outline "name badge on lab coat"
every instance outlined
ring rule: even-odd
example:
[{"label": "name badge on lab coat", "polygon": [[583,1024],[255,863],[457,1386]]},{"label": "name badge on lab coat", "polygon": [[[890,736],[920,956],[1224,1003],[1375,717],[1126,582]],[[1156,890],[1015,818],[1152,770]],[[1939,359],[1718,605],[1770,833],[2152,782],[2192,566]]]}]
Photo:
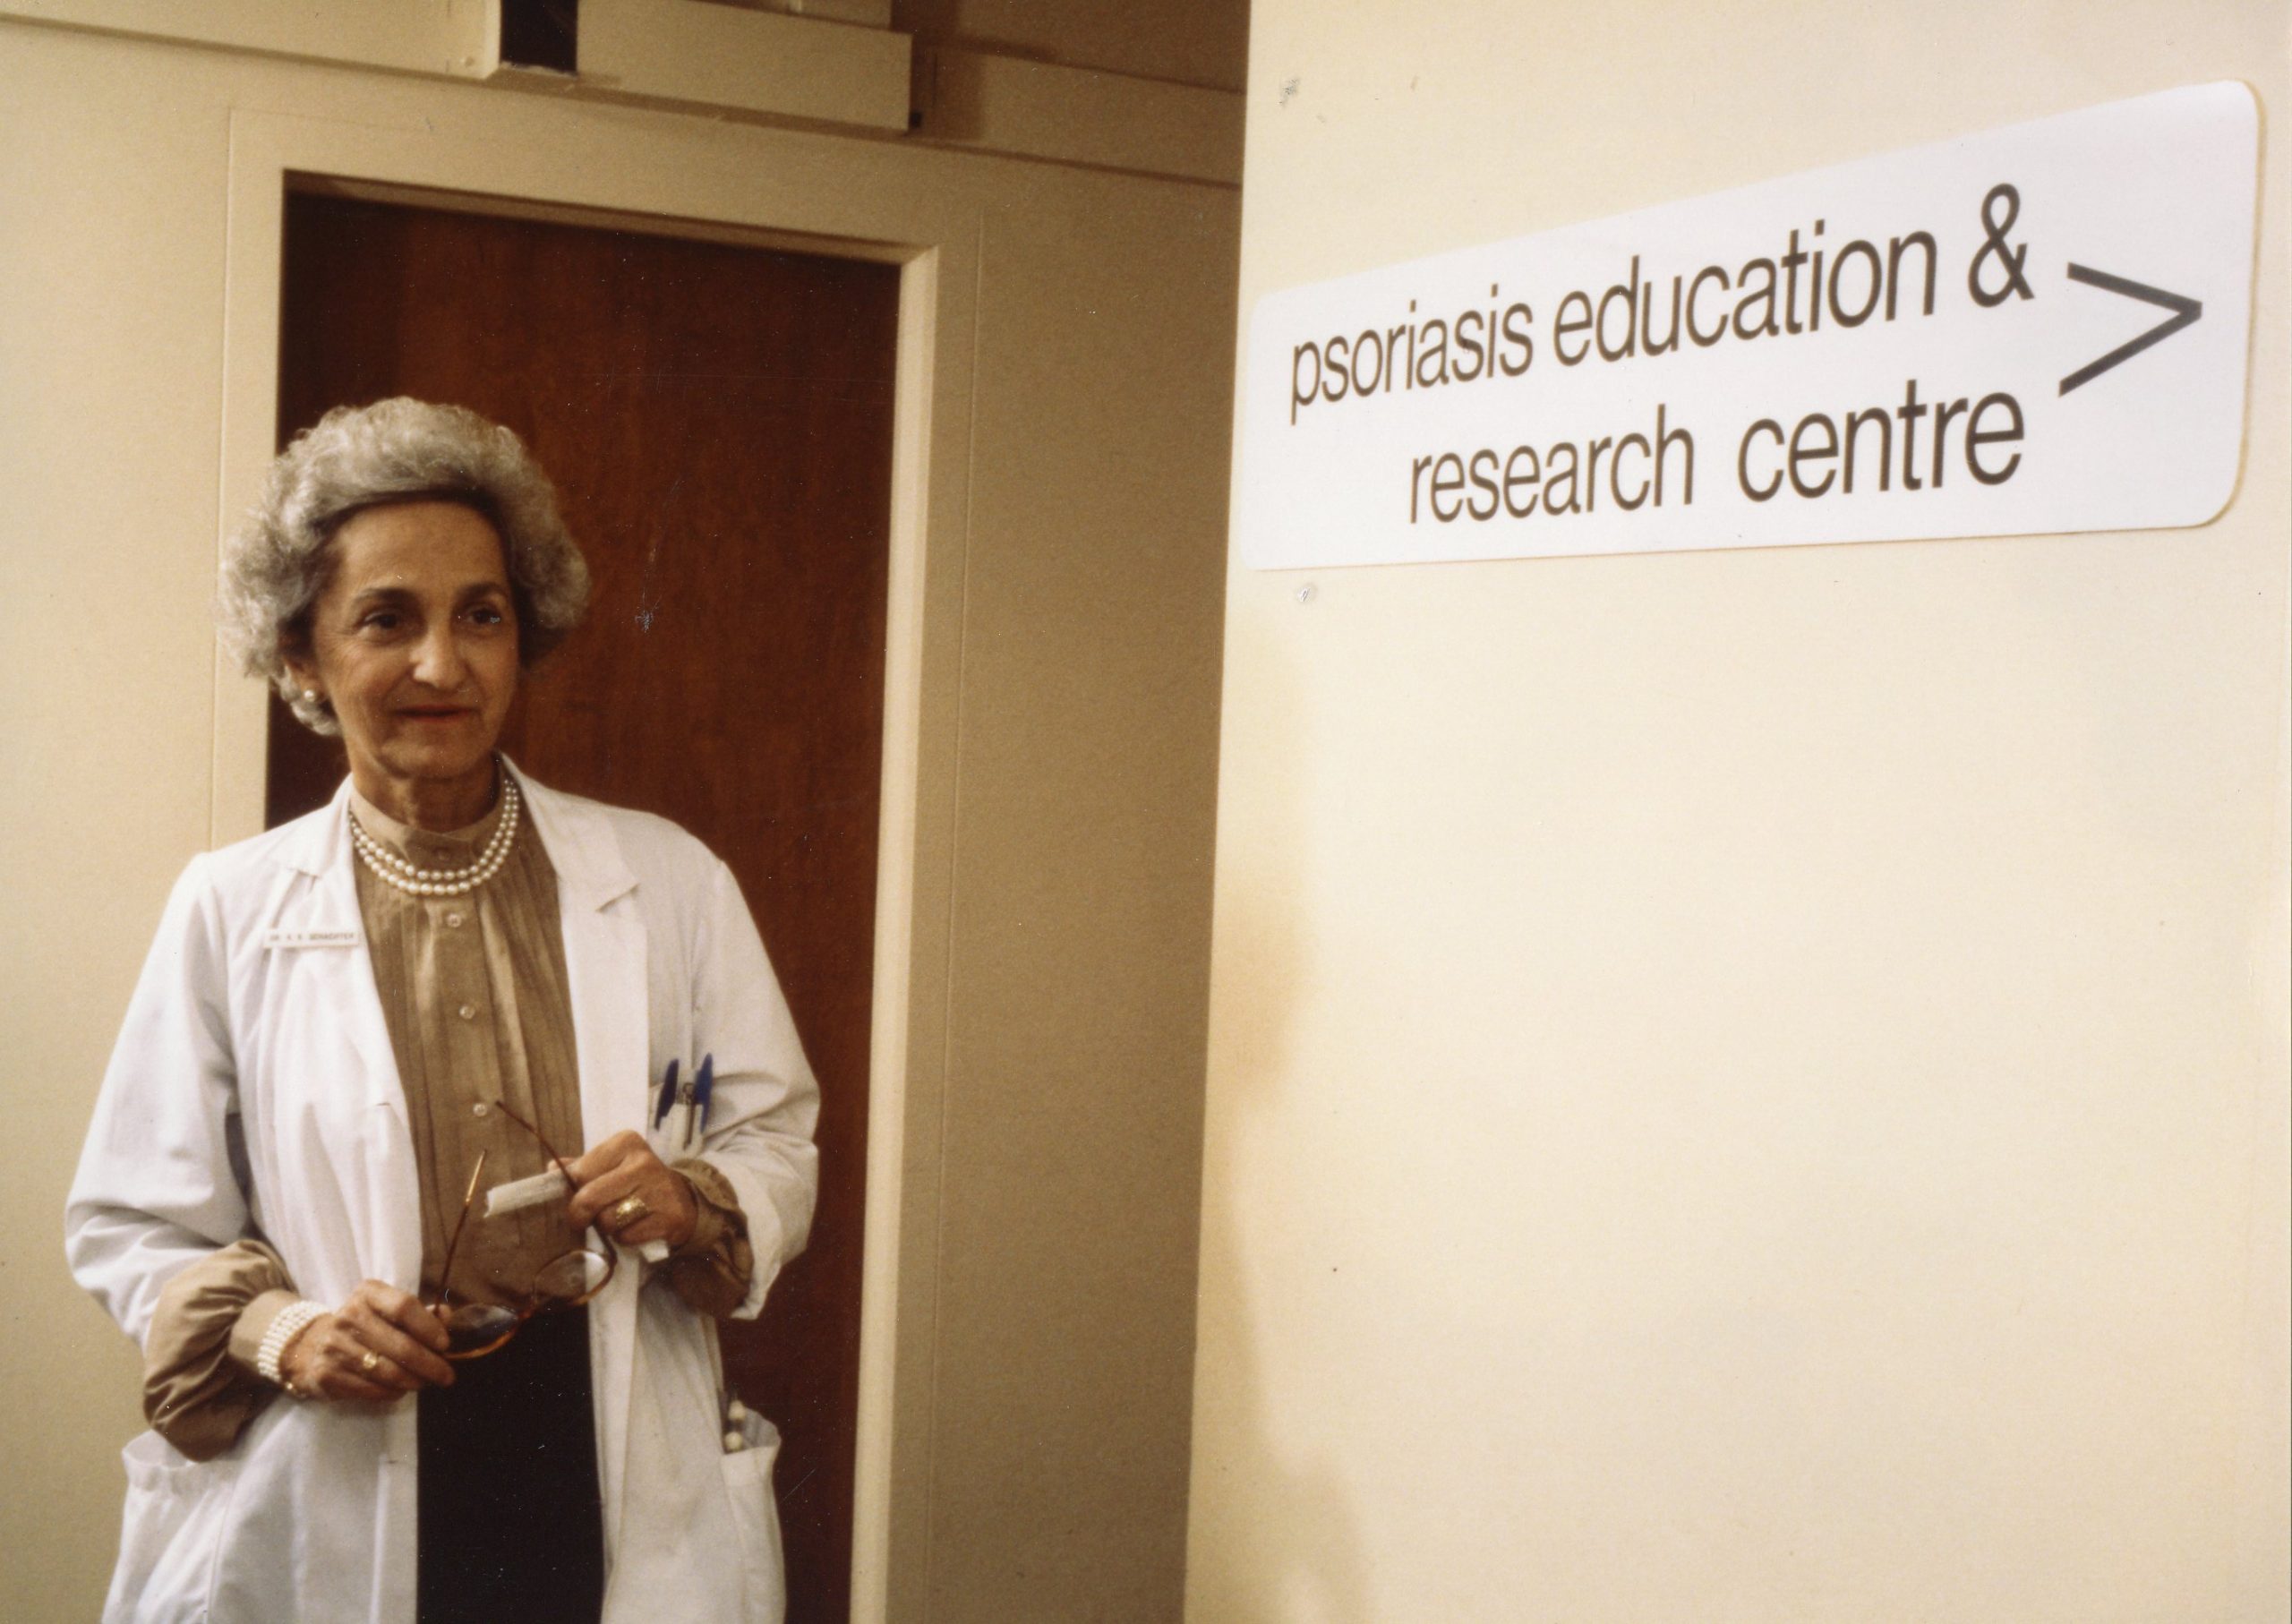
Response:
[{"label": "name badge on lab coat", "polygon": [[300,929],[275,927],[265,932],[262,945],[268,950],[355,946],[362,937],[356,928],[332,928]]}]

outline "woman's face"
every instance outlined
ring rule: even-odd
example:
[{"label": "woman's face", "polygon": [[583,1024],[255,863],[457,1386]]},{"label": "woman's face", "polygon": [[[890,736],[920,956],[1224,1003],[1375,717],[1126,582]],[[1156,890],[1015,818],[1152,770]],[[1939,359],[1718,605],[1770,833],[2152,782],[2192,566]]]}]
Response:
[{"label": "woman's face", "polygon": [[297,679],[332,703],[360,792],[404,821],[435,823],[408,815],[416,808],[482,816],[493,786],[491,756],[517,684],[519,635],[500,543],[492,522],[471,508],[441,500],[416,500],[364,509],[343,523],[333,536],[333,576],[312,611],[310,648],[287,662]]}]

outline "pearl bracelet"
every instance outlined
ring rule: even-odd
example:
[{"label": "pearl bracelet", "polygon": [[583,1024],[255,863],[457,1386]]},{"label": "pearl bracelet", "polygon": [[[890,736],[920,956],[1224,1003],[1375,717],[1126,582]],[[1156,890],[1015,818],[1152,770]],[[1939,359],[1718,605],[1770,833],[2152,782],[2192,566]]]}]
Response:
[{"label": "pearl bracelet", "polygon": [[298,1397],[306,1396],[292,1386],[281,1371],[280,1361],[289,1345],[301,1331],[330,1311],[316,1303],[304,1299],[284,1308],[274,1317],[259,1346],[255,1362],[258,1374]]}]

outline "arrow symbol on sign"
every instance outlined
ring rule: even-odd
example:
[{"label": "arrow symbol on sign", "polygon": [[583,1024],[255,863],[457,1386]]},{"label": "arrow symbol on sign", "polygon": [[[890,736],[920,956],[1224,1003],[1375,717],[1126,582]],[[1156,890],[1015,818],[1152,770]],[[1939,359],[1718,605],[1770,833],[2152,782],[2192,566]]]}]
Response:
[{"label": "arrow symbol on sign", "polygon": [[2200,301],[2071,262],[2066,268],[2069,279],[2154,304],[2174,312],[2168,319],[2059,380],[2058,394],[2064,396],[2157,343],[2198,321],[2203,309]]}]

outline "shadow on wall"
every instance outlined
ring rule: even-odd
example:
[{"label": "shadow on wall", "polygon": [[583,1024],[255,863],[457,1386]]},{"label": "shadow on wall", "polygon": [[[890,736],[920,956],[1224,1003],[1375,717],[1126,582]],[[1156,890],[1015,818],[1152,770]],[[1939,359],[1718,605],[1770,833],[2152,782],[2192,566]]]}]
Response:
[{"label": "shadow on wall", "polygon": [[1212,1103],[1204,1170],[1201,1274],[1220,1292],[1202,1305],[1202,1353],[1218,1363],[1198,1389],[1195,1503],[1216,1508],[1211,1523],[1197,1522],[1190,1557],[1189,1624],[1371,1624],[1366,1564],[1343,1472],[1326,1457],[1283,1450],[1269,1396],[1256,1317],[1251,1313],[1238,1202],[1244,1176],[1236,1153],[1290,1078],[1290,994],[1305,970],[1306,944],[1298,922],[1296,849],[1304,761],[1265,757],[1304,749],[1300,688],[1262,642],[1253,654],[1251,746],[1255,752],[1254,792],[1220,836],[1252,857],[1221,902],[1216,942],[1227,993],[1214,999],[1210,1056],[1220,1094]]}]

